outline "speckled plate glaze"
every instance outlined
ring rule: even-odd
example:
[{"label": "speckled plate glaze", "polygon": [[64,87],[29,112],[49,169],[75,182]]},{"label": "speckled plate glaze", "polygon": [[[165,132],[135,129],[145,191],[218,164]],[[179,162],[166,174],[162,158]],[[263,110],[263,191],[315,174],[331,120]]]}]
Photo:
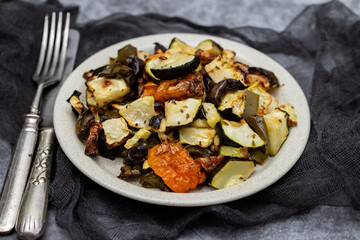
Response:
[{"label": "speckled plate glaze", "polygon": [[[306,145],[310,130],[310,114],[308,104],[304,94],[294,78],[279,64],[264,54],[243,44],[214,36],[194,34],[175,33],[173,34],[162,34],[145,36],[124,41],[105,48],[87,59],[74,70],[63,85],[59,93],[55,104],[54,119],[54,126],[59,143],[66,155],[78,169],[88,177],[100,185],[114,192],[129,198],[153,204],[183,207],[212,205],[240,199],[253,194],[269,186],[279,179],[289,171],[299,159]],[[75,117],[70,106],[66,101],[75,89],[83,93],[81,99],[85,102],[85,85],[82,76],[84,72],[101,66],[108,62],[109,57],[116,57],[118,49],[128,44],[132,45],[146,52],[152,52],[154,48],[154,42],[158,42],[167,47],[174,36],[195,47],[201,40],[212,39],[225,48],[235,50],[237,59],[245,63],[273,71],[283,86],[270,92],[279,100],[279,104],[290,103],[294,105],[298,116],[298,126],[291,128],[287,139],[276,156],[269,158],[263,166],[257,166],[249,179],[239,185],[224,189],[216,190],[208,186],[204,186],[187,193],[163,192],[159,190],[142,188],[136,181],[130,182],[117,178],[122,164],[122,159],[116,159],[112,161],[102,157],[90,158],[84,155],[85,143],[78,139],[75,132]]]}]

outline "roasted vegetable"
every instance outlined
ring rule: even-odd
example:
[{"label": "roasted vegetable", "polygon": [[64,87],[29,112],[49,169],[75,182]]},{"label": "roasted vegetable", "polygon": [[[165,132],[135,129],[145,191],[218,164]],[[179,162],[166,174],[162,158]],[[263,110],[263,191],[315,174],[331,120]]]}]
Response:
[{"label": "roasted vegetable", "polygon": [[290,104],[286,104],[279,106],[279,110],[280,109],[288,113],[289,115],[288,121],[288,125],[289,127],[294,126],[298,125],[297,124],[297,115],[296,115],[294,106]]},{"label": "roasted vegetable", "polygon": [[116,119],[110,119],[103,122],[102,124],[106,138],[107,147],[109,148],[113,148],[121,145],[127,141],[132,135],[131,129],[130,131],[124,118],[118,118]]},{"label": "roasted vegetable", "polygon": [[142,139],[140,139],[137,146],[129,149],[125,149],[121,154],[123,158],[123,162],[125,165],[129,165],[142,164],[146,159],[148,154],[148,150],[152,147],[146,140]]},{"label": "roasted vegetable", "polygon": [[87,141],[85,151],[85,155],[91,157],[95,157],[98,155],[99,155],[98,145],[98,141],[100,133],[102,129],[102,125],[100,123],[94,122],[93,122],[90,127],[89,135]]},{"label": "roasted vegetable", "polygon": [[120,175],[119,174],[118,178],[126,180],[131,178],[134,177],[139,177],[141,174],[141,167],[142,166],[138,165],[129,166],[131,165],[126,165],[122,167],[121,166]]},{"label": "roasted vegetable", "polygon": [[228,92],[222,97],[221,102],[218,108],[219,111],[222,116],[229,120],[238,121],[241,119],[245,109],[245,91],[243,90],[239,90],[232,92]]},{"label": "roasted vegetable", "polygon": [[219,56],[205,66],[205,69],[207,73],[210,77],[215,83],[218,83],[226,79],[233,79],[238,80],[242,82],[244,82],[244,80],[243,75],[234,69],[233,64],[233,63],[228,62],[228,60],[220,57],[222,56]]},{"label": "roasted vegetable", "polygon": [[149,81],[150,82],[145,83],[143,87],[144,87],[144,88],[140,95],[142,97],[150,96],[154,96],[158,88],[158,85],[154,83]]},{"label": "roasted vegetable", "polygon": [[168,189],[163,180],[152,171],[149,172],[141,176],[139,183],[144,187],[147,188],[158,188],[164,191]]},{"label": "roasted vegetable", "polygon": [[159,114],[154,116],[150,119],[149,124],[149,126],[156,128],[154,129],[159,129],[161,125],[162,119],[164,118],[164,114]]},{"label": "roasted vegetable", "polygon": [[155,42],[154,45],[155,43],[155,54],[158,54],[166,52],[167,50],[164,46],[159,43]]},{"label": "roasted vegetable", "polygon": [[246,80],[245,80],[248,85],[252,85],[254,82],[258,82],[267,90],[271,88],[277,87],[279,86],[279,82],[278,79],[273,72],[260,68],[253,67],[249,67],[248,69],[248,73],[246,76]]},{"label": "roasted vegetable", "polygon": [[113,104],[112,106],[116,109],[118,109],[121,116],[124,117],[130,126],[138,128],[148,128],[149,124],[151,118],[156,115],[154,108],[154,97],[150,96],[140,98],[130,103],[125,105]]},{"label": "roasted vegetable", "polygon": [[118,151],[118,147],[110,149],[107,148],[106,139],[106,137],[104,133],[104,131],[103,129],[100,133],[99,137],[98,144],[99,155],[106,158],[113,160],[114,160],[117,155]]},{"label": "roasted vegetable", "polygon": [[211,145],[216,134],[216,133],[215,129],[209,128],[186,127],[185,127],[179,130],[179,138],[180,142],[184,144],[197,145],[206,148]]},{"label": "roasted vegetable", "polygon": [[246,87],[242,82],[234,79],[226,79],[214,85],[213,86],[207,94],[206,99],[208,102],[212,103],[216,106],[219,106],[221,102],[222,97],[228,92],[234,91],[241,90],[245,89]]},{"label": "roasted vegetable", "polygon": [[164,102],[171,99],[176,100],[183,100],[187,98],[202,98],[205,94],[205,89],[204,84],[202,80],[202,75],[198,72],[194,72],[181,79],[162,81],[161,82],[154,96],[156,102]]},{"label": "roasted vegetable", "polygon": [[259,95],[259,101],[258,110],[258,114],[262,115],[266,114],[270,112],[278,106],[278,102],[275,98],[265,91],[265,89],[258,83],[260,82],[255,82],[253,85],[248,88],[248,90]]},{"label": "roasted vegetable", "polygon": [[217,122],[221,121],[221,117],[213,103],[209,103],[203,102],[205,103],[202,103],[203,108],[202,109],[205,116],[206,120],[208,124],[211,128],[215,128]]},{"label": "roasted vegetable", "polygon": [[193,121],[196,116],[199,109],[202,101],[200,99],[188,98],[188,99],[181,101],[176,101],[172,100],[165,103],[166,126],[178,126],[185,125]]},{"label": "roasted vegetable", "polygon": [[115,79],[99,77],[95,79],[87,81],[87,85],[89,89],[93,94],[98,106],[101,107],[124,96],[130,92],[130,88],[127,83],[124,79]]},{"label": "roasted vegetable", "polygon": [[207,158],[215,155],[215,153],[206,148],[203,148],[199,146],[195,145],[189,145],[185,147],[185,150],[188,151],[188,152],[192,158],[196,159],[197,158]]},{"label": "roasted vegetable", "polygon": [[76,133],[79,138],[85,140],[87,140],[87,138],[89,134],[90,127],[93,122],[95,122],[95,117],[89,108],[87,110],[80,114],[76,122]]},{"label": "roasted vegetable", "polygon": [[163,80],[168,80],[183,77],[192,72],[199,66],[200,60],[197,56],[179,53],[173,54],[168,57],[163,57],[152,59],[146,62],[147,68],[147,72],[149,68],[151,72],[156,78]]},{"label": "roasted vegetable", "polygon": [[225,157],[223,156],[212,156],[204,158],[199,158],[195,159],[196,162],[200,162],[200,164],[205,171],[209,174],[223,161]]},{"label": "roasted vegetable", "polygon": [[232,144],[236,143],[244,147],[256,148],[260,147],[264,145],[264,141],[253,131],[245,121],[246,120],[241,120],[241,122],[235,122],[226,120],[222,120],[222,121],[217,123],[216,128],[217,133],[219,136],[222,142],[230,144]]},{"label": "roasted vegetable", "polygon": [[264,152],[259,149],[250,149],[249,152],[250,155],[250,159],[261,165],[263,165],[268,157],[269,155],[264,153]]},{"label": "roasted vegetable", "polygon": [[215,175],[214,175],[210,184],[212,186],[218,189],[225,188],[237,185],[241,183],[247,179],[255,169],[255,165],[254,162],[250,161],[246,161],[228,160],[225,165],[221,167],[221,169],[217,171]]},{"label": "roasted vegetable", "polygon": [[189,127],[202,128],[210,128],[209,124],[208,124],[206,119],[202,118],[197,118],[199,119],[196,119],[191,123],[187,126]]},{"label": "roasted vegetable", "polygon": [[207,40],[205,40],[199,43],[195,49],[197,50],[199,49],[203,50],[203,51],[211,54],[216,57],[220,55],[223,50],[223,48],[217,43],[209,39]]},{"label": "roasted vegetable", "polygon": [[249,116],[245,119],[248,124],[258,135],[264,142],[264,145],[261,150],[266,156],[269,155],[270,146],[269,145],[269,138],[267,129],[263,115],[251,115],[253,116]]},{"label": "roasted vegetable", "polygon": [[222,156],[234,157],[242,159],[247,159],[251,156],[250,155],[247,148],[246,147],[242,148],[234,147],[230,146],[226,146],[222,145],[219,149],[219,154]]},{"label": "roasted vegetable", "polygon": [[93,107],[97,107],[97,103],[93,93],[91,90],[87,89],[86,92],[86,103],[88,107],[92,106]]},{"label": "roasted vegetable", "polygon": [[118,54],[116,60],[116,62],[124,65],[129,65],[129,59],[132,57],[136,57],[138,52],[136,48],[129,44],[118,50]]},{"label": "roasted vegetable", "polygon": [[149,150],[148,157],[147,161],[150,167],[154,171],[156,175],[160,176],[168,187],[175,192],[186,192],[189,190],[194,189],[201,183],[205,180],[206,176],[201,170],[200,164],[196,163],[189,154],[182,146],[179,142],[175,141],[165,144],[165,143],[158,145],[153,148]]},{"label": "roasted vegetable", "polygon": [[186,44],[186,43],[175,37],[174,37],[171,42],[169,46],[169,49],[180,48],[182,52],[190,55],[194,55],[195,53],[195,49],[189,45]]},{"label": "roasted vegetable", "polygon": [[279,109],[274,109],[271,113],[264,115],[264,118],[268,133],[269,141],[269,152],[270,156],[275,156],[284,142],[287,138],[288,134],[288,127],[287,123],[289,114],[284,111]]},{"label": "roasted vegetable", "polygon": [[197,49],[199,50],[196,50],[195,54],[200,60],[202,66],[203,64],[203,66],[214,60],[216,57],[210,53],[202,50],[201,49]]},{"label": "roasted vegetable", "polygon": [[67,103],[68,101],[72,107],[73,112],[74,112],[77,117],[85,111],[86,111],[87,108],[84,105],[79,98],[81,94],[82,93],[76,90],[75,90],[71,96],[67,99]]},{"label": "roasted vegetable", "polygon": [[129,148],[136,147],[138,145],[138,141],[141,139],[147,140],[151,135],[151,132],[145,129],[141,129],[135,133],[133,137],[128,140],[127,141],[124,146],[127,149],[131,149]]}]

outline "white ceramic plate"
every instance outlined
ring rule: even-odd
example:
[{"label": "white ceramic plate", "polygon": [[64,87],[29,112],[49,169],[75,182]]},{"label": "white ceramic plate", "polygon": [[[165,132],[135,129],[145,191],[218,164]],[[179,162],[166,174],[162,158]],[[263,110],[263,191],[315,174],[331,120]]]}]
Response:
[{"label": "white ceramic plate", "polygon": [[[162,34],[146,36],[132,39],[115,44],[100,51],[90,57],[75,69],[63,85],[59,93],[55,104],[54,119],[54,126],[59,143],[66,155],[78,169],[91,179],[102,186],[118,194],[141,201],[160,205],[179,206],[202,206],[222,203],[240,199],[255,193],[269,186],[279,179],[290,170],[300,157],[306,145],[310,129],[310,117],[309,108],[304,94],[294,78],[279,64],[264,54],[252,48],[236,42],[214,36],[194,34],[173,33],[175,34]],[[249,179],[239,185],[224,189],[216,190],[208,186],[204,186],[196,190],[186,193],[163,192],[159,190],[142,188],[136,181],[128,182],[117,178],[123,160],[119,158],[113,161],[100,157],[93,159],[84,155],[85,143],[78,139],[75,132],[75,117],[70,106],[66,101],[75,89],[83,93],[82,100],[84,100],[85,92],[85,81],[82,77],[84,72],[101,66],[108,62],[109,57],[116,57],[118,49],[128,44],[132,45],[146,52],[153,52],[155,41],[167,47],[174,36],[195,47],[201,40],[211,39],[217,42],[224,48],[234,50],[238,60],[248,64],[273,71],[283,86],[271,92],[278,100],[280,104],[289,103],[294,104],[298,118],[298,126],[291,128],[288,138],[285,142],[276,156],[268,159],[263,166],[257,166]]]}]

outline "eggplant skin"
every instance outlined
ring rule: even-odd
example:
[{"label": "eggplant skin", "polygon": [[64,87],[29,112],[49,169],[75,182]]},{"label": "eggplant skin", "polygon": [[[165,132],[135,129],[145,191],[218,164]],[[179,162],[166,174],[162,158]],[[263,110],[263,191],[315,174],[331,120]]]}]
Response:
[{"label": "eggplant skin", "polygon": [[155,116],[154,116],[150,119],[149,126],[151,126],[157,129],[159,129],[161,124],[161,120],[163,119],[164,115],[165,114],[159,114]]},{"label": "eggplant skin", "polygon": [[99,155],[103,157],[107,158],[111,160],[114,160],[117,154],[119,147],[117,147],[110,149],[107,148],[106,139],[106,138],[105,134],[103,130],[101,130],[99,137],[98,145]]},{"label": "eggplant skin", "polygon": [[163,53],[167,51],[166,47],[165,47],[161,44],[157,42],[153,43],[155,44],[155,54],[158,54]]},{"label": "eggplant skin", "polygon": [[216,106],[220,106],[222,96],[231,91],[242,90],[246,88],[246,87],[241,81],[234,79],[226,79],[216,84],[215,83],[206,96],[206,100],[211,103],[212,103]]},{"label": "eggplant skin", "polygon": [[93,122],[90,127],[89,135],[87,141],[85,151],[85,155],[91,157],[96,157],[98,154],[99,156],[98,142],[100,133],[102,129],[102,125],[100,123],[94,122]]},{"label": "eggplant skin", "polygon": [[78,137],[83,140],[87,140],[89,133],[90,127],[93,122],[95,122],[95,117],[93,113],[92,113],[90,109],[88,109],[81,114],[80,114],[76,122],[76,132]]}]

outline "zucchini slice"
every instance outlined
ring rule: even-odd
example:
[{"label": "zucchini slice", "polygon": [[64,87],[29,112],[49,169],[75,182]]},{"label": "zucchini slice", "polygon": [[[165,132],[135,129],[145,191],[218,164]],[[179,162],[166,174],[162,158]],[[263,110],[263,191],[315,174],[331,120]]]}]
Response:
[{"label": "zucchini slice", "polygon": [[182,101],[178,101],[172,100],[165,103],[165,109],[166,125],[167,127],[174,126],[178,126],[185,125],[193,121],[196,116],[199,109],[201,105],[201,99],[188,98],[188,99]]},{"label": "zucchini slice", "polygon": [[222,97],[221,102],[218,108],[218,109],[223,116],[231,120],[239,121],[243,114],[245,109],[245,98],[246,98],[244,90],[237,90],[239,91],[229,92],[227,93]]},{"label": "zucchini slice", "polygon": [[250,155],[248,151],[247,148],[241,148],[229,146],[227,146],[221,145],[219,149],[219,154],[222,156],[234,157],[242,159],[247,159],[251,156]]},{"label": "zucchini slice", "polygon": [[211,181],[210,185],[218,189],[225,188],[237,185],[241,183],[247,179],[255,169],[255,165],[254,162],[250,161],[235,161],[229,160],[213,177],[212,181]]},{"label": "zucchini slice", "polygon": [[97,105],[96,99],[95,98],[93,92],[88,89],[86,91],[86,100],[87,106],[96,107]]},{"label": "zucchini slice", "polygon": [[288,113],[289,115],[288,122],[288,126],[296,126],[297,124],[297,115],[296,115],[294,106],[290,104],[286,104],[279,106],[279,110],[280,109]]},{"label": "zucchini slice", "polygon": [[269,113],[273,110],[278,106],[278,101],[271,95],[264,90],[259,82],[256,82],[248,88],[248,90],[259,95],[258,110],[257,114],[263,115]]},{"label": "zucchini slice", "polygon": [[151,132],[149,130],[143,129],[141,129],[135,133],[133,137],[128,140],[127,141],[124,146],[126,149],[130,149],[130,148],[138,146],[138,141],[141,139],[147,140],[151,135]]},{"label": "zucchini slice", "polygon": [[67,103],[68,101],[72,107],[73,112],[74,112],[77,117],[81,114],[86,111],[87,108],[85,106],[81,101],[79,97],[80,97],[81,94],[82,93],[76,90],[75,90],[71,96],[67,99]]},{"label": "zucchini slice", "polygon": [[119,114],[126,119],[126,120],[130,126],[138,128],[147,128],[149,127],[149,123],[151,118],[156,115],[154,108],[154,102],[155,104],[154,97],[152,96],[146,96],[148,97],[143,97],[136,100],[130,103],[125,105],[113,104],[112,105],[114,108],[119,110]]},{"label": "zucchini slice", "polygon": [[110,119],[103,122],[102,125],[106,139],[106,142],[107,148],[113,148],[121,145],[126,142],[126,141],[132,134],[131,130],[128,129],[128,126],[124,118],[119,118],[115,119]]},{"label": "zucchini slice", "polygon": [[160,83],[161,79],[157,78],[152,72],[151,68],[152,68],[160,64],[161,60],[160,58],[156,58],[154,59],[146,59],[145,64],[145,72],[147,76],[149,79],[150,80],[156,83]]},{"label": "zucchini slice", "polygon": [[221,58],[221,56],[219,56],[205,66],[205,69],[208,74],[212,80],[216,83],[217,83],[226,79],[235,79],[244,82],[244,78],[242,74],[234,69],[232,62],[229,62],[225,59]]},{"label": "zucchini slice", "polygon": [[191,127],[204,128],[210,128],[210,127],[206,119],[199,119],[201,118],[195,120],[187,126]]},{"label": "zucchini slice", "polygon": [[264,145],[264,141],[253,131],[245,121],[246,120],[241,120],[240,122],[236,122],[225,120],[220,121],[222,122],[217,123],[216,128],[216,130],[220,138],[226,142],[234,142],[244,147],[255,148],[260,147]]},{"label": "zucchini slice", "polygon": [[221,121],[221,117],[216,108],[214,104],[205,102],[201,105],[203,106],[203,110],[206,120],[208,124],[211,128],[215,128],[217,122]]},{"label": "zucchini slice", "polygon": [[97,103],[99,107],[102,107],[107,104],[119,98],[124,96],[130,92],[130,87],[124,79],[116,79],[99,77],[99,78],[94,79],[87,82],[87,85],[90,91],[92,91]]},{"label": "zucchini slice", "polygon": [[288,113],[284,111],[279,109],[274,109],[271,113],[264,115],[264,118],[268,133],[269,141],[269,152],[270,156],[275,156],[284,142],[287,138],[288,134],[288,126],[287,124],[289,115]]},{"label": "zucchini slice", "polygon": [[147,61],[147,68],[150,68],[151,73],[157,78],[163,80],[168,80],[177,78],[185,76],[190,73],[197,69],[200,63],[200,59],[197,56],[179,53],[175,54],[171,54],[168,58],[164,59],[158,58]]},{"label": "zucchini slice", "polygon": [[197,145],[201,147],[206,148],[212,144],[216,133],[215,129],[209,128],[208,128],[187,127],[181,128],[179,131],[179,139],[181,143],[192,145]]},{"label": "zucchini slice", "polygon": [[217,56],[219,56],[223,50],[223,48],[217,43],[209,39],[207,40],[205,40],[199,43],[195,49],[196,50],[200,49],[211,54],[216,57]]},{"label": "zucchini slice", "polygon": [[182,52],[191,55],[195,55],[195,49],[189,45],[179,39],[175,37],[174,37],[171,42],[168,49],[181,48]]}]

